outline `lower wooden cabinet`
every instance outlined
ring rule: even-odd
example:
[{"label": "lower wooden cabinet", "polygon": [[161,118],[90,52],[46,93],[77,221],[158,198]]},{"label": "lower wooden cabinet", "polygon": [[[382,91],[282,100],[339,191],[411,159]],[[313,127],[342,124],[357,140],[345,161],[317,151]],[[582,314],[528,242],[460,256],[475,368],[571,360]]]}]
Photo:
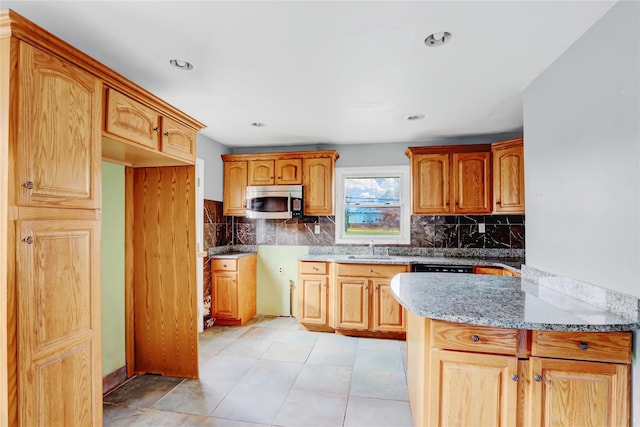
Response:
[{"label": "lower wooden cabinet", "polygon": [[304,325],[311,328],[329,328],[329,286],[328,267],[326,262],[300,262],[299,266],[298,297],[299,301],[298,316],[298,321]]},{"label": "lower wooden cabinet", "polygon": [[423,318],[408,312],[407,349],[407,375],[410,401],[415,426],[555,426],[628,426],[630,421],[630,376],[631,332],[575,332],[531,331],[451,323]]},{"label": "lower wooden cabinet", "polygon": [[212,317],[216,319],[216,324],[225,325],[241,325],[245,323],[256,315],[256,274],[257,254],[252,254],[233,258],[215,258],[211,259],[212,281]]}]

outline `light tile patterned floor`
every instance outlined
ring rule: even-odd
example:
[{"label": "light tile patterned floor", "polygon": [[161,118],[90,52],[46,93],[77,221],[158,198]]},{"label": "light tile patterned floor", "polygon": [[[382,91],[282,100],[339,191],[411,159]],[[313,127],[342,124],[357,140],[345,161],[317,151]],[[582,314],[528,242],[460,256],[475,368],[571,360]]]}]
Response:
[{"label": "light tile patterned floor", "polygon": [[200,335],[200,379],[194,380],[147,375],[134,378],[104,398],[104,426],[157,426],[240,427],[279,426],[290,427],[317,426],[327,427],[354,426],[409,427],[412,421],[408,400],[405,368],[406,346],[402,341],[350,337],[300,330],[296,320],[291,318],[259,316],[244,327],[215,326]]}]

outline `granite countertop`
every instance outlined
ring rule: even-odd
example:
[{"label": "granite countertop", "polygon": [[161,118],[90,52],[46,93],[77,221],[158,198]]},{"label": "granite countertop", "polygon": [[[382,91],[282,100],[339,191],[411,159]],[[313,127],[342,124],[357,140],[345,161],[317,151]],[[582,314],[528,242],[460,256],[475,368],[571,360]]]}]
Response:
[{"label": "granite countertop", "polygon": [[520,278],[484,275],[440,273],[401,273],[392,278],[391,289],[394,296],[408,311],[422,317],[459,323],[534,330],[579,331],[625,331],[640,328],[639,319],[629,319],[613,314],[554,290]]},{"label": "granite countertop", "polygon": [[518,273],[522,263],[518,261],[513,261],[471,258],[441,257],[407,256],[400,256],[392,255],[388,256],[382,255],[346,254],[314,254],[312,255],[306,255],[299,258],[300,261],[312,261],[329,262],[352,263],[381,264],[415,264],[454,265],[474,265],[493,266],[506,268]]},{"label": "granite countertop", "polygon": [[226,253],[211,255],[210,256],[211,259],[237,259],[242,257],[252,255],[256,253],[254,252],[228,252]]}]

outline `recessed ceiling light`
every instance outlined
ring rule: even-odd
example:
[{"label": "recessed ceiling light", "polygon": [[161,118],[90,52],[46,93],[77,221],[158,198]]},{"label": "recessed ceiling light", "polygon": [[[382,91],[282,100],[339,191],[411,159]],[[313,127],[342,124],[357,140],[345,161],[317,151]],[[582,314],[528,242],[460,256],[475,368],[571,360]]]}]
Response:
[{"label": "recessed ceiling light", "polygon": [[437,32],[430,35],[425,38],[424,43],[429,47],[438,47],[443,45],[449,42],[453,39],[453,34],[449,32],[443,31],[441,32]]},{"label": "recessed ceiling light", "polygon": [[176,59],[171,59],[169,62],[172,66],[178,69],[187,71],[193,69],[193,65],[189,62],[184,60]]},{"label": "recessed ceiling light", "polygon": [[402,117],[406,120],[410,121],[421,120],[425,118],[425,115],[421,114],[415,114],[413,115],[409,115]]},{"label": "recessed ceiling light", "polygon": [[265,127],[266,125],[265,123],[259,122],[255,122],[251,123],[251,126],[256,127]]}]

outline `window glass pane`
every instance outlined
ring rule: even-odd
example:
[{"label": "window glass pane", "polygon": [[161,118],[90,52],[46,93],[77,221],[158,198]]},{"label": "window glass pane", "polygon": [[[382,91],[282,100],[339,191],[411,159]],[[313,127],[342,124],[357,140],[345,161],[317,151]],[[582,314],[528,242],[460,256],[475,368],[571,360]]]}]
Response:
[{"label": "window glass pane", "polygon": [[345,196],[344,203],[348,205],[369,205],[373,204],[377,205],[384,204],[399,205],[401,196],[400,189],[400,177],[347,177],[344,181],[344,192]]},{"label": "window glass pane", "polygon": [[396,236],[400,235],[400,207],[356,207],[345,208],[345,216],[344,220],[346,236]]}]

